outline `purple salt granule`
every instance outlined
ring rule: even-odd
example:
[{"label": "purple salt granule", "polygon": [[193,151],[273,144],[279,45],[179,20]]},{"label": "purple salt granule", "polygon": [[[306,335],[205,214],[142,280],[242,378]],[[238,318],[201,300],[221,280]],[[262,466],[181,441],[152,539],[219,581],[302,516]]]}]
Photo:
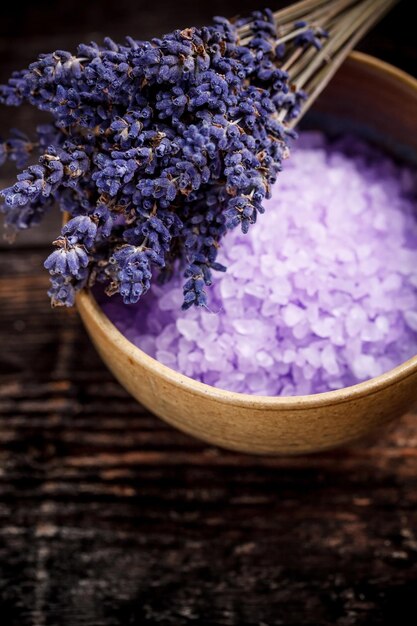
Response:
[{"label": "purple salt granule", "polygon": [[119,299],[101,301],[104,311],[126,337],[145,352],[164,364],[199,381],[227,390],[252,394],[290,396],[323,392],[351,385],[385,372],[417,353],[417,236],[416,181],[410,168],[396,163],[384,153],[352,137],[345,137],[332,143],[319,133],[304,132],[266,204],[266,212],[246,236],[236,230],[226,234],[218,259],[228,267],[226,274],[218,275],[210,291],[209,310],[200,307],[182,311],[182,282],[179,276],[162,286],[152,285],[150,292],[136,305],[125,306]]}]

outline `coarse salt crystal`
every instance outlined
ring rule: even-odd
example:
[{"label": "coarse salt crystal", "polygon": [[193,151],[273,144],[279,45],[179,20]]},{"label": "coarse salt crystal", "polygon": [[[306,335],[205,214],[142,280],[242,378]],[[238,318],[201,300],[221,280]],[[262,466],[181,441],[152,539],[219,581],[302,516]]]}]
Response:
[{"label": "coarse salt crystal", "polygon": [[408,326],[413,330],[417,332],[417,311],[405,311],[404,314],[404,318]]},{"label": "coarse salt crystal", "polygon": [[177,319],[177,328],[178,330],[184,338],[190,341],[196,341],[201,335],[201,330],[199,325],[196,320],[184,319]]},{"label": "coarse salt crystal", "polygon": [[291,328],[297,325],[301,321],[302,321],[305,316],[305,311],[300,307],[291,303],[283,309],[282,314],[283,319],[286,325]]}]

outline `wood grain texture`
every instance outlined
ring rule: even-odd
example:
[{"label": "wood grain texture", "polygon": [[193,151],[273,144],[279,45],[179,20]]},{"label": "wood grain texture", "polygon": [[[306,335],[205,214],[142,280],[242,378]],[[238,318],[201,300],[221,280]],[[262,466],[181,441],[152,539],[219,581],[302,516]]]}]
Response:
[{"label": "wood grain texture", "polygon": [[[205,626],[415,626],[417,607],[417,413],[410,413],[392,430],[366,443],[332,453],[291,459],[257,458],[225,452],[199,443],[163,424],[144,410],[124,392],[101,363],[74,312],[50,310],[45,294],[47,280],[41,266],[59,218],[25,237],[19,248],[3,247],[0,259],[0,626],[126,626],[130,625]],[[178,11],[187,10],[194,20],[204,21],[211,12],[232,13],[254,6],[256,2],[209,3],[158,3],[158,12],[147,9],[144,2],[100,2],[92,2],[52,3],[40,0],[25,11],[23,2],[8,4],[0,21],[2,74],[31,60],[36,52],[89,39],[100,29],[116,36],[135,30],[139,36],[148,36],[162,20],[165,29],[185,22]],[[414,22],[407,18],[407,2],[402,1],[393,15],[363,45],[412,72],[415,67]],[[0,132],[19,122],[3,109],[0,113]],[[394,32],[402,17],[404,29]]]}]

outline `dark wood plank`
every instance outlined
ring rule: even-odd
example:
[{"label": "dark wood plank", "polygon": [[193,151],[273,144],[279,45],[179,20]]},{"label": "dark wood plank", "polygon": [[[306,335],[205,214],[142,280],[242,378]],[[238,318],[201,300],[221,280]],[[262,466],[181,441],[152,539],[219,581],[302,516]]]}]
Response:
[{"label": "dark wood plank", "polygon": [[[59,216],[53,216],[45,226],[21,238],[14,248],[3,244],[0,257],[0,626],[125,626],[129,624],[223,626],[287,625],[302,626],[350,626],[415,625],[417,608],[417,413],[412,413],[378,437],[346,449],[320,455],[288,459],[251,457],[222,451],[196,441],[168,427],[132,400],[104,367],[87,338],[75,311],[51,311],[45,293],[48,281],[41,267],[47,246],[59,226]],[[0,7],[1,75],[26,64],[41,50],[71,46],[83,39],[98,38],[106,31],[119,39],[126,31],[144,37],[190,21],[201,24],[214,12],[230,14],[256,6],[256,2],[169,3],[147,4],[141,1],[52,3],[41,0],[36,3],[14,3]],[[414,22],[410,18],[409,3],[403,1],[390,19],[380,25],[364,46],[407,69],[415,68]],[[30,127],[38,119],[29,111],[0,111],[0,128],[2,135],[10,124]],[[12,180],[13,170],[4,173],[0,185]]]}]

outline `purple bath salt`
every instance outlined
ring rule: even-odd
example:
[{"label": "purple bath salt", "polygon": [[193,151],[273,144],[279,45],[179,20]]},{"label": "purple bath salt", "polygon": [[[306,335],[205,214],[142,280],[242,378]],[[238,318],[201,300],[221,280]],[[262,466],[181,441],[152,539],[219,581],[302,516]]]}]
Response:
[{"label": "purple bath salt", "polygon": [[411,168],[398,164],[381,151],[349,136],[332,143],[319,133],[302,133],[265,207],[266,211],[247,235],[232,230],[224,239],[218,260],[229,268],[225,274],[216,273],[209,294],[209,310],[193,308],[182,312],[182,281],[180,276],[161,286],[153,285],[149,293],[136,305],[123,305],[118,298],[102,300],[103,310],[126,337],[145,352],[164,364],[199,381],[227,390],[260,395],[303,395],[343,388],[386,372],[417,353],[417,233],[416,180]]}]

